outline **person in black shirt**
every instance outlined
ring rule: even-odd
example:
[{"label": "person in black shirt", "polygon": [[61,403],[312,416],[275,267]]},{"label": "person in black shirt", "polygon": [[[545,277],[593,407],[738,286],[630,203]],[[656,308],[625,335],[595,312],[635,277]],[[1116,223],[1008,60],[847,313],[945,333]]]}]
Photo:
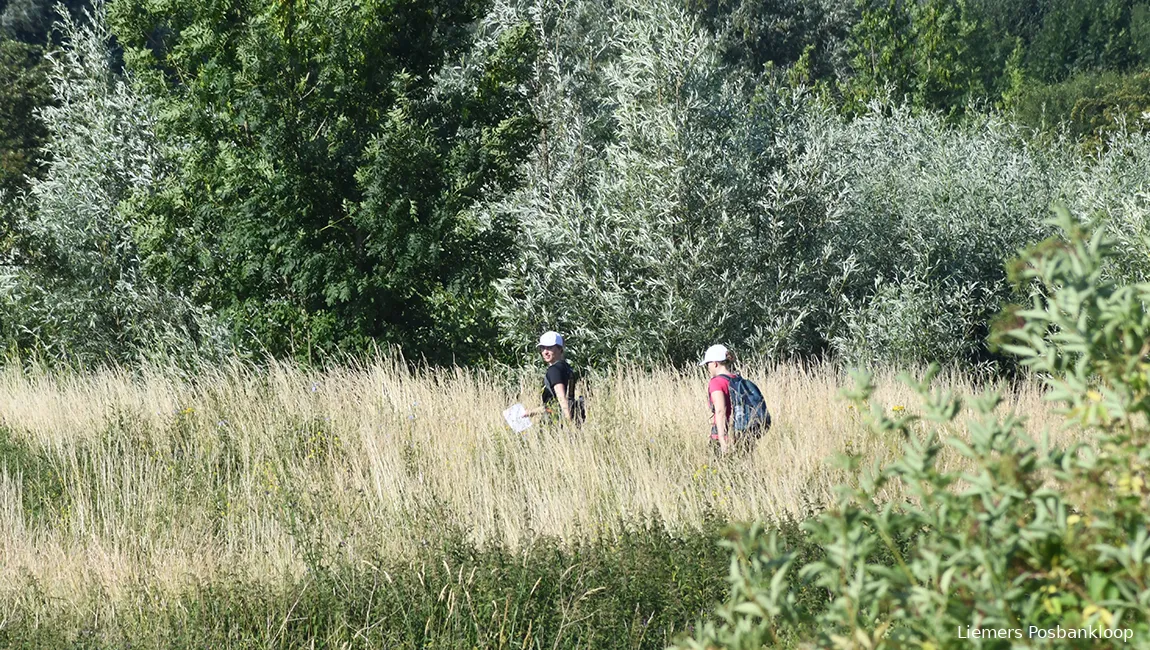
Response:
[{"label": "person in black shirt", "polygon": [[577,377],[565,358],[565,354],[563,337],[556,332],[548,331],[540,337],[538,348],[544,360],[548,364],[542,396],[543,407],[528,411],[526,415],[531,416],[546,414],[554,418],[569,422],[573,421],[578,417],[574,395]]}]

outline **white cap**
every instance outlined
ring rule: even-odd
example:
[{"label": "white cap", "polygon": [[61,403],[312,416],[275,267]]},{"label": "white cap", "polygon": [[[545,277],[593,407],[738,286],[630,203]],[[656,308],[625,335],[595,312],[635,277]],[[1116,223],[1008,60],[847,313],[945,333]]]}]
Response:
[{"label": "white cap", "polygon": [[700,366],[705,365],[709,362],[727,362],[728,348],[721,344],[716,344],[709,347],[706,351],[702,360],[699,364]]},{"label": "white cap", "polygon": [[564,339],[559,333],[552,331],[547,331],[541,335],[538,344],[539,347],[559,346],[564,347]]}]

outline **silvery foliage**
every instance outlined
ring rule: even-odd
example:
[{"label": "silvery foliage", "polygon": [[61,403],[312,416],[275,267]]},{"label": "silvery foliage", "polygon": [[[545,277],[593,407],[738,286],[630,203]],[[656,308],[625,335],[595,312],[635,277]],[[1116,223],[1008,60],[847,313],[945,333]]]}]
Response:
[{"label": "silvery foliage", "polygon": [[778,221],[763,207],[780,154],[775,141],[802,108],[788,96],[770,97],[749,108],[746,80],[721,66],[715,42],[678,3],[597,0],[563,5],[527,4],[521,9],[538,27],[544,51],[540,61],[538,114],[547,127],[527,168],[524,189],[486,209],[512,215],[520,227],[519,256],[499,286],[498,316],[508,341],[527,344],[544,328],[563,330],[583,356],[688,359],[714,340],[738,341],[761,352],[788,352],[811,347],[808,317],[824,299],[809,289],[828,286],[839,272],[817,255],[790,264],[791,247],[810,233],[800,224]]},{"label": "silvery foliage", "polygon": [[539,67],[539,114],[548,127],[529,166],[524,190],[488,209],[512,213],[521,228],[519,257],[500,286],[500,319],[509,340],[523,342],[546,327],[566,331],[587,356],[690,359],[709,343],[722,340],[744,351],[770,356],[832,352],[853,361],[962,360],[978,356],[984,323],[1005,295],[1003,262],[1019,247],[1041,235],[1040,219],[1052,194],[1045,159],[1030,152],[1015,132],[995,121],[969,130],[951,130],[937,119],[885,106],[849,122],[796,91],[763,86],[752,92],[748,82],[720,64],[714,41],[675,2],[637,3],[600,1],[566,6],[552,14],[528,7],[547,51]]},{"label": "silvery foliage", "polygon": [[932,361],[990,364],[984,346],[990,321],[1005,303],[1015,300],[1004,267],[1022,249],[1053,234],[1046,220],[1052,203],[1065,203],[1079,213],[1099,215],[1121,244],[1122,255],[1110,265],[1112,273],[1129,281],[1142,281],[1150,269],[1147,253],[1147,191],[1150,180],[1150,137],[1123,131],[1101,153],[1088,155],[1066,138],[1036,142],[1006,119],[988,116],[955,128],[933,113],[918,113],[886,101],[851,121],[817,109],[805,112],[805,123],[790,132],[800,139],[783,147],[797,155],[788,156],[773,188],[772,214],[784,214],[788,202],[815,204],[822,226],[818,241],[835,252],[826,255],[850,271],[848,280],[833,289],[841,301],[818,322],[835,356],[857,365],[904,364]]},{"label": "silvery foliage", "polygon": [[1150,138],[1148,134],[1121,124],[1101,149],[1079,158],[1072,171],[1064,179],[1065,204],[1073,213],[1085,215],[1108,225],[1107,231],[1116,241],[1115,256],[1107,261],[1107,274],[1130,284],[1150,281]]},{"label": "silvery foliage", "polygon": [[841,295],[846,304],[841,321],[828,323],[827,334],[837,355],[855,364],[904,363],[923,361],[974,361],[983,355],[988,322],[1011,297],[1003,265],[1023,247],[1047,236],[1044,220],[1051,202],[1061,197],[1063,179],[1069,175],[1072,157],[1063,145],[1035,149],[1012,125],[995,117],[954,129],[933,113],[917,114],[896,106],[879,105],[853,121],[833,119],[810,125],[803,154],[788,164],[788,176],[796,169],[819,168],[828,184],[808,183],[792,187],[790,194],[811,193],[826,196],[827,241],[850,260],[855,270],[851,287]]},{"label": "silvery foliage", "polygon": [[131,223],[126,221],[118,206],[133,194],[150,191],[163,167],[154,136],[154,118],[145,99],[134,92],[130,79],[114,72],[104,4],[99,1],[81,23],[61,11],[62,48],[50,55],[54,104],[39,112],[51,135],[44,149],[50,162],[42,180],[34,180],[26,194],[7,200],[21,242],[6,261],[0,304],[0,322],[7,347],[33,351],[48,359],[77,363],[179,356],[204,352],[223,339],[211,319],[181,296],[163,290],[142,276]]},{"label": "silvery foliage", "polygon": [[[1037,146],[1004,119],[991,117],[956,127],[931,114],[918,114],[888,101],[853,119],[842,117],[800,91],[752,84],[721,66],[713,40],[676,3],[597,0],[559,5],[508,0],[492,14],[507,24],[527,18],[535,25],[545,49],[538,66],[538,115],[547,126],[528,165],[523,189],[484,210],[514,219],[519,228],[518,257],[498,286],[500,322],[506,341],[526,348],[544,328],[564,331],[583,358],[690,359],[716,340],[764,356],[827,354],[861,365],[933,361],[993,364],[984,344],[989,320],[1012,296],[1003,265],[1023,247],[1050,234],[1044,223],[1051,202],[1061,200],[1080,210],[1118,213],[1114,226],[1133,245],[1144,229],[1146,140],[1133,135],[1101,157],[1089,158],[1062,139]],[[1132,254],[1121,272],[1127,276],[1145,255]]]}]

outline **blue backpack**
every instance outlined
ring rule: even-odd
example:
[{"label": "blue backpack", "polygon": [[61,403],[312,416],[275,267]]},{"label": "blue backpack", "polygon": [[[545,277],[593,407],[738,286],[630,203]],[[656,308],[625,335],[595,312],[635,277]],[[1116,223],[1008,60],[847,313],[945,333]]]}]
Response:
[{"label": "blue backpack", "polygon": [[733,429],[736,434],[749,434],[755,437],[761,436],[771,425],[771,418],[760,390],[753,382],[738,375],[725,375],[728,379],[732,410],[731,416]]}]

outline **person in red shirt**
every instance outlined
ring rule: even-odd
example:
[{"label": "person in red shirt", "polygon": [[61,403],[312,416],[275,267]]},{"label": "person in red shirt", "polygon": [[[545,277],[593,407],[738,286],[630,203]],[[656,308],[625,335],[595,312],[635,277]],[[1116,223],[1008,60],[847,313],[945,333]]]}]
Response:
[{"label": "person in red shirt", "polygon": [[733,368],[735,361],[734,353],[722,344],[716,344],[707,349],[699,365],[707,368],[710,377],[707,390],[709,403],[712,410],[711,444],[717,455],[724,456],[734,450],[734,439],[730,428],[731,405],[729,377],[735,374]]}]

